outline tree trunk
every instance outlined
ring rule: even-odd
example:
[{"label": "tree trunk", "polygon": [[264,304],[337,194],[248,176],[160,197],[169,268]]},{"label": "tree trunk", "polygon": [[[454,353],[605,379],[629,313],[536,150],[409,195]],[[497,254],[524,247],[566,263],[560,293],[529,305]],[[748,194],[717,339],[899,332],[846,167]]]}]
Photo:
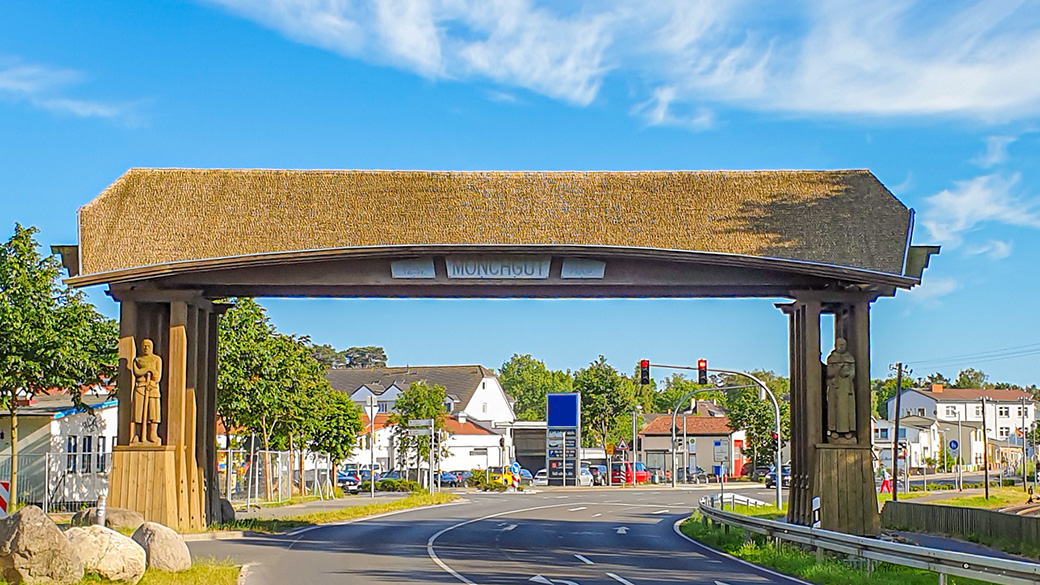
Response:
[{"label": "tree trunk", "polygon": [[8,514],[14,510],[17,503],[17,474],[18,462],[17,455],[18,427],[16,397],[16,390],[12,390],[9,406],[10,418],[10,434],[11,458],[9,484],[9,491]]},{"label": "tree trunk", "polygon": [[264,429],[263,440],[265,454],[263,458],[264,463],[265,487],[265,494],[267,502],[271,500],[272,492],[270,465],[271,467],[270,458],[269,434],[266,429]]}]

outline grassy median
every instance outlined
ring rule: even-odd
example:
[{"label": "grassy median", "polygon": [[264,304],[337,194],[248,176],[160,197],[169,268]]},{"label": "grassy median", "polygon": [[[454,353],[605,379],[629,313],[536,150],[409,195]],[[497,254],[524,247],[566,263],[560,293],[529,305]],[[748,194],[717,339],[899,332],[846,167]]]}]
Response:
[{"label": "grassy median", "polygon": [[336,510],[299,515],[276,519],[245,519],[219,525],[217,528],[223,530],[244,530],[269,533],[282,532],[302,527],[338,522],[396,511],[447,503],[458,499],[457,495],[443,492],[430,494],[426,493],[415,493],[398,500],[348,507]]},{"label": "grassy median", "polygon": [[[751,534],[749,539],[740,528],[731,527],[728,533],[720,526],[705,525],[700,513],[695,513],[680,525],[680,530],[687,536],[714,549],[725,552],[743,560],[821,585],[934,585],[937,581],[937,573],[882,563],[875,563],[873,571],[868,574],[863,563],[849,560],[843,555],[826,554],[821,562],[817,562],[816,555],[794,545],[783,543],[777,545],[759,535]],[[779,510],[764,508],[742,509],[738,505],[736,511],[762,517],[768,517],[779,514]],[[951,585],[985,585],[983,581],[947,576],[947,583]]]},{"label": "grassy median", "polygon": [[[240,570],[239,566],[227,561],[218,561],[210,559],[199,559],[193,562],[193,566],[188,570],[170,573],[151,569],[147,570],[137,585],[236,585]],[[125,582],[105,580],[95,574],[88,574],[77,583],[81,585],[118,584]],[[7,585],[7,581],[0,579],[0,585]]]}]

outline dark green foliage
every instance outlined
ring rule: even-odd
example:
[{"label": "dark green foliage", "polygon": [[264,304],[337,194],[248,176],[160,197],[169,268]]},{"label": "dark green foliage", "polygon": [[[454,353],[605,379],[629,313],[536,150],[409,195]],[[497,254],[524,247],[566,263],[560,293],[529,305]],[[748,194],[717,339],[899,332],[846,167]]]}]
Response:
[{"label": "dark green foliage", "polygon": [[548,370],[543,362],[535,359],[530,355],[514,354],[511,359],[503,364],[499,371],[499,380],[506,393],[515,400],[514,411],[519,420],[544,420],[546,412],[546,395],[550,393],[570,392],[572,388],[572,378],[568,372]]}]

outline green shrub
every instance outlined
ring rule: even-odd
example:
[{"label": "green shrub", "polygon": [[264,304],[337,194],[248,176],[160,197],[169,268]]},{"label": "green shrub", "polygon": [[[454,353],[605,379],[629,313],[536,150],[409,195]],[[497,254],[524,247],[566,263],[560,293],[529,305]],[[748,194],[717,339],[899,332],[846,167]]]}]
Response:
[{"label": "green shrub", "polygon": [[506,486],[491,480],[489,483],[486,470],[478,469],[474,469],[471,476],[467,479],[467,486],[479,489],[483,491],[494,491],[499,492],[506,491]]}]

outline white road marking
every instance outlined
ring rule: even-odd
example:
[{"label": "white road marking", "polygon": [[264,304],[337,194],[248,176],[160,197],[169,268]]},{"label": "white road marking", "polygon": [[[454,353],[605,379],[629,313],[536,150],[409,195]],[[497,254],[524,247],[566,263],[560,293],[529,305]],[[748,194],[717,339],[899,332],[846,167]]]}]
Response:
[{"label": "white road marking", "polygon": [[657,510],[659,511],[652,512],[652,514],[657,515],[667,513],[670,511],[668,509],[664,509],[662,510]]},{"label": "white road marking", "polygon": [[560,496],[556,496],[557,499],[564,499],[569,497],[570,496],[562,495]]},{"label": "white road marking", "polygon": [[601,513],[597,513],[593,515],[591,516],[593,517],[598,517],[602,515]]},{"label": "white road marking", "polygon": [[726,583],[716,580],[715,583],[715,585],[730,585]]},{"label": "white road marking", "polygon": [[584,510],[588,508],[584,506],[580,506],[582,507],[577,507],[569,509],[568,511],[573,511],[571,512],[577,511]]},{"label": "white road marking", "polygon": [[516,524],[509,524],[502,528],[502,531],[510,531],[514,529],[519,525]]},{"label": "white road marking", "polygon": [[620,583],[624,585],[634,585],[633,583],[613,573],[607,573],[608,577],[609,576]]},{"label": "white road marking", "polygon": [[617,527],[616,530],[617,534],[627,534],[628,528],[628,527],[623,526],[621,527]]},{"label": "white road marking", "polygon": [[586,564],[593,564],[595,563],[582,555],[578,554],[574,554],[575,557],[579,560],[580,560]]},{"label": "white road marking", "polygon": [[552,581],[540,575],[536,575],[528,580],[530,581],[544,585],[551,585]]}]

